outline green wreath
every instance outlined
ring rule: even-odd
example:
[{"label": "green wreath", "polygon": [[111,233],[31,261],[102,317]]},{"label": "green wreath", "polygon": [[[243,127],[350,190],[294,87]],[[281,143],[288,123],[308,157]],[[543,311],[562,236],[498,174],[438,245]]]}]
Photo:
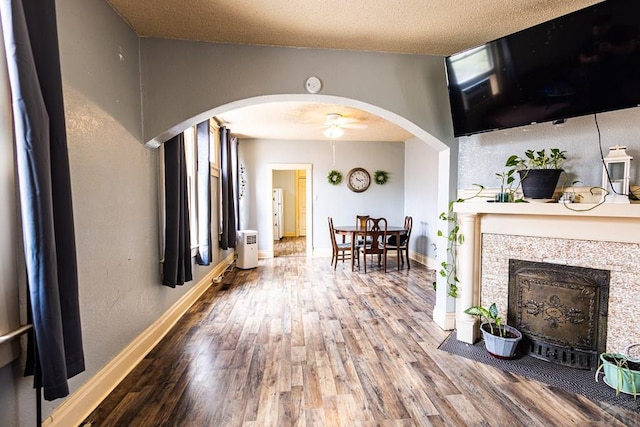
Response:
[{"label": "green wreath", "polygon": [[385,171],[381,170],[377,170],[374,174],[374,179],[375,183],[379,185],[383,185],[387,182],[389,177],[389,173]]},{"label": "green wreath", "polygon": [[335,170],[331,170],[327,176],[328,183],[332,185],[337,185],[341,183],[342,181],[342,175],[339,171]]}]

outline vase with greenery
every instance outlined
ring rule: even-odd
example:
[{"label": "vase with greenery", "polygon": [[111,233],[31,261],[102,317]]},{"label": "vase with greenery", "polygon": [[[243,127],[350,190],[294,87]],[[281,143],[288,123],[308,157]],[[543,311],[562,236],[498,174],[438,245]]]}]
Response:
[{"label": "vase with greenery", "polygon": [[560,176],[563,171],[562,166],[566,159],[566,151],[555,148],[548,149],[534,150],[526,150],[524,156],[512,155],[506,161],[505,166],[509,168],[509,171],[513,171],[519,174],[523,193],[525,198],[536,199],[548,199],[552,198]]},{"label": "vase with greenery", "polygon": [[464,312],[468,314],[479,318],[481,322],[480,328],[485,343],[485,347],[490,354],[497,358],[506,359],[513,358],[516,353],[517,345],[522,338],[522,333],[513,327],[502,323],[502,319],[498,314],[498,310],[496,304],[492,303],[490,307],[486,308],[480,305],[467,308]]},{"label": "vase with greenery", "polygon": [[497,171],[495,174],[500,181],[501,182],[499,191],[496,195],[495,200],[497,202],[509,202],[514,201],[517,188],[515,190],[511,187],[515,179],[514,175],[516,171],[515,169],[510,169],[499,173]]}]

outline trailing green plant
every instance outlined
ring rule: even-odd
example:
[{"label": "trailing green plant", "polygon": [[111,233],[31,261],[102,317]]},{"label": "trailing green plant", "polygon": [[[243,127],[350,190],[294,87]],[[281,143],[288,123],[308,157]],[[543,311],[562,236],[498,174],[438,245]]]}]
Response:
[{"label": "trailing green plant", "polygon": [[538,151],[532,150],[526,150],[524,158],[517,155],[511,155],[507,160],[505,166],[518,170],[531,169],[561,169],[563,164],[566,159],[566,151],[557,148],[553,148],[548,151],[544,149]]},{"label": "trailing green plant", "polygon": [[537,150],[526,150],[523,157],[514,154],[507,158],[505,165],[508,169],[506,173],[507,178],[512,178],[512,183],[515,179],[515,173],[518,172],[520,179],[518,186],[519,188],[532,170],[558,170],[562,171],[562,166],[566,158],[566,151],[556,148],[552,148],[547,151],[547,149]]},{"label": "trailing green plant", "polygon": [[[490,333],[497,336],[504,337],[505,335],[505,328],[502,327],[502,319],[498,315],[498,311],[496,303],[492,303],[488,309],[484,307],[480,306],[474,306],[467,308],[464,312],[469,315],[475,316],[480,318],[482,323],[483,318],[488,324],[490,328]],[[494,331],[494,324],[495,326],[497,331]]]},{"label": "trailing green plant", "polygon": [[[439,219],[448,223],[448,231],[446,234],[441,230],[437,231],[437,237],[446,237],[447,241],[447,260],[442,261],[440,264],[441,267],[438,274],[446,279],[448,295],[454,298],[458,297],[458,286],[459,280],[457,276],[457,247],[464,242],[464,235],[460,233],[460,228],[457,219],[457,215],[453,210],[454,203],[459,203],[479,196],[485,187],[479,184],[473,184],[478,187],[478,191],[472,196],[465,199],[461,198],[449,203],[447,212],[440,212]],[[437,282],[433,281],[433,289],[437,290]]]}]

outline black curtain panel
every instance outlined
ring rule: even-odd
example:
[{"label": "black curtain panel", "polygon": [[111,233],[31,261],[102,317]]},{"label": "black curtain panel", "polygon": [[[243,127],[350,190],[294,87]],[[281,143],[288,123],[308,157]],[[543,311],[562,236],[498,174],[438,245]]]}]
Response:
[{"label": "black curtain panel", "polygon": [[31,339],[28,351],[28,361],[34,361],[24,369],[28,375],[37,371],[35,382],[43,387],[45,399],[52,400],[69,395],[68,379],[85,370],[79,308],[77,267],[70,178],[54,0],[12,0],[0,2],[0,10],[11,90],[15,132],[16,154],[25,258],[29,291],[29,316],[33,323],[37,354]]},{"label": "black curtain panel", "polygon": [[221,175],[222,221],[222,229],[220,239],[220,245],[221,249],[236,248],[236,233],[238,220],[237,213],[236,180],[237,160],[237,139],[231,136],[229,130],[225,127],[220,127],[220,133],[221,155]]},{"label": "black curtain panel", "polygon": [[188,197],[187,174],[184,146],[184,135],[181,133],[163,144],[164,152],[165,182],[165,247],[163,267],[163,285],[171,287],[182,285],[192,278],[190,231]]},{"label": "black curtain panel", "polygon": [[210,265],[212,256],[211,239],[211,189],[210,166],[210,139],[209,120],[197,124],[197,141],[196,139],[198,157],[197,166],[198,218],[198,251],[197,262],[201,265]]}]

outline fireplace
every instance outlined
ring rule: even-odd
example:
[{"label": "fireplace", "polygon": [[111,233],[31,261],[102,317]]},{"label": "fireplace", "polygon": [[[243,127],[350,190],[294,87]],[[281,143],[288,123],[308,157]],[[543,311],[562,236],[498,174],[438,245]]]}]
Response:
[{"label": "fireplace", "polygon": [[610,271],[605,270],[532,261],[509,259],[508,314],[508,324],[517,328],[524,334],[520,349],[531,356],[551,362],[580,369],[596,369],[598,364],[598,355],[606,350],[607,317]]},{"label": "fireplace", "polygon": [[607,306],[601,305],[607,315],[605,324],[598,324],[598,331],[606,329],[606,341],[602,340],[608,352],[623,352],[626,346],[640,341],[640,314],[637,301],[640,301],[640,276],[637,271],[640,258],[640,204],[623,205],[609,204],[599,205],[575,204],[580,211],[570,210],[558,203],[478,203],[466,202],[454,204],[461,232],[465,237],[464,243],[458,246],[458,278],[460,282],[456,301],[454,322],[447,316],[448,302],[437,299],[433,319],[445,328],[456,327],[458,340],[472,344],[480,338],[476,319],[463,312],[467,307],[479,304],[486,306],[496,302],[501,317],[508,320],[509,259],[519,259],[565,266],[572,266],[605,270],[610,273]]}]

